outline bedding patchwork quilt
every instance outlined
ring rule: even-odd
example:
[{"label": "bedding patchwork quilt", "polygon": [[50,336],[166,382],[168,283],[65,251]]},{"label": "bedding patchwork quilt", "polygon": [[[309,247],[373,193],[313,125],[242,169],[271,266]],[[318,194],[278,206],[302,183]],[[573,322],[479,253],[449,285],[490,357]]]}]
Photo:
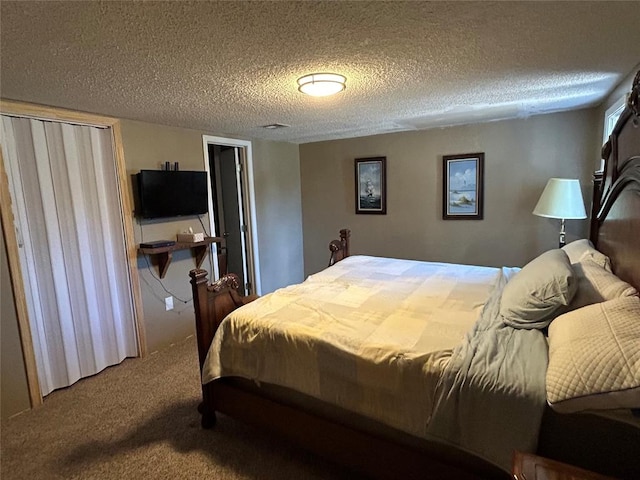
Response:
[{"label": "bedding patchwork quilt", "polygon": [[[298,284],[277,291],[237,309],[223,321],[216,334],[203,369],[203,383],[225,376],[237,376],[290,388],[422,438],[429,437],[452,442],[509,469],[511,448],[534,449],[545,397],[546,342],[540,331],[516,330],[504,325],[499,319],[500,292],[514,270],[361,256],[352,256]],[[494,448],[478,439],[486,438],[487,429],[497,440]],[[508,449],[508,460],[502,453],[505,442],[517,442]],[[531,368],[540,369],[540,377],[531,374]],[[510,403],[513,395],[519,399],[513,407]],[[515,431],[505,437],[502,428]]]}]

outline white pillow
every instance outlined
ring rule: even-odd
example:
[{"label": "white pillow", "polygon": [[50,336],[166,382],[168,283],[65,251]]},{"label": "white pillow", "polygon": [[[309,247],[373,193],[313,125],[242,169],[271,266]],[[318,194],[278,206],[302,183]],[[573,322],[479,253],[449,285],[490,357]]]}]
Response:
[{"label": "white pillow", "polygon": [[574,264],[578,263],[585,259],[590,259],[597,264],[611,272],[612,270],[609,257],[596,250],[590,240],[586,239],[580,239],[572,242],[561,248],[567,255],[571,263]]},{"label": "white pillow", "polygon": [[575,293],[576,287],[570,262],[565,252],[559,249],[547,251],[524,266],[505,286],[501,297],[500,312],[504,323],[515,328],[533,329],[546,327],[552,320],[555,312],[561,307],[568,305]]},{"label": "white pillow", "polygon": [[588,305],[627,296],[639,295],[635,288],[595,262],[592,257],[585,257],[581,262],[572,264],[575,277],[577,281],[577,291],[567,310],[573,310]]},{"label": "white pillow", "polygon": [[548,331],[549,347],[549,363],[546,378],[547,401],[554,410],[563,413],[569,413],[593,409],[640,408],[640,297],[631,296],[591,305],[559,316],[551,324]]}]

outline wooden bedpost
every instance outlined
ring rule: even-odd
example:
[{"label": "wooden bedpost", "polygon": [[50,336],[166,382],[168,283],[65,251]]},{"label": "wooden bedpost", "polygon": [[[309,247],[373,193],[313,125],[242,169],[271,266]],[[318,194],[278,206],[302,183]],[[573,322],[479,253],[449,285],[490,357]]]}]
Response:
[{"label": "wooden bedpost", "polygon": [[340,239],[344,247],[344,257],[348,257],[350,254],[350,235],[351,233],[349,229],[341,229],[340,232]]},{"label": "wooden bedpost", "polygon": [[350,244],[350,229],[340,229],[340,240],[332,240],[329,245],[330,257],[329,266],[331,266],[337,262],[349,256]]},{"label": "wooden bedpost", "polygon": [[597,248],[598,226],[598,214],[600,210],[601,204],[603,186],[604,170],[594,172],[593,177],[593,188],[592,203],[590,223],[590,240]]},{"label": "wooden bedpost", "polygon": [[[200,375],[202,370],[209,346],[215,332],[215,328],[209,320],[209,314],[207,288],[207,270],[195,269],[189,272],[191,279],[196,325],[196,335],[198,350]],[[207,406],[212,404],[209,398],[209,389],[202,385],[203,401],[198,405],[198,410],[201,414],[201,424],[203,428],[214,428],[216,421],[215,411],[211,411]]]},{"label": "wooden bedpost", "polygon": [[240,285],[238,276],[232,273],[225,275],[209,286],[207,280],[207,271],[200,269],[193,269],[189,274],[191,278],[196,324],[196,331],[200,366],[201,370],[216,331],[221,322],[230,312],[243,305],[256,297],[242,297],[236,292]]},{"label": "wooden bedpost", "polygon": [[207,297],[207,270],[195,269],[189,272],[191,280],[195,313],[197,343],[198,349],[200,370],[201,370],[211,341],[215,332],[215,328],[207,320],[209,316]]},{"label": "wooden bedpost", "polygon": [[[228,314],[237,308],[257,298],[256,296],[243,297],[237,293],[240,284],[238,276],[232,273],[225,275],[208,286],[207,271],[200,269],[190,270],[196,325],[196,333],[199,359],[200,373],[202,374],[203,365],[216,332],[220,324]],[[203,401],[197,408],[202,415],[201,423],[203,428],[212,428],[216,422],[215,411],[213,407],[213,390],[210,385],[202,385]]]}]

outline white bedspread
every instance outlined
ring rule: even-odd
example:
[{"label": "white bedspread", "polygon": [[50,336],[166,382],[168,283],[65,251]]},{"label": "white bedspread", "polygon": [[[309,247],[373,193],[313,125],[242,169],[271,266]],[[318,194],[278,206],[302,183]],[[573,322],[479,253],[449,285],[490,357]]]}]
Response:
[{"label": "white bedspread", "polygon": [[237,376],[287,387],[361,414],[416,436],[425,437],[440,376],[453,351],[474,324],[500,275],[500,269],[495,268],[412,261],[362,256],[352,256],[296,285],[269,294],[235,311],[223,321],[214,339],[203,370],[203,383],[225,376]]}]

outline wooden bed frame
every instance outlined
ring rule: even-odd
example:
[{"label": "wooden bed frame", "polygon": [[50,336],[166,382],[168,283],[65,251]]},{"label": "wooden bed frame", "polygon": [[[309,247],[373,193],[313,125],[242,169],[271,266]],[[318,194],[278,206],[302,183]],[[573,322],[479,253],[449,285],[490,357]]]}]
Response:
[{"label": "wooden bed frame", "polygon": [[[376,478],[484,479],[491,478],[511,478],[507,473],[479,458],[450,446],[412,438],[410,442],[403,433],[353,424],[345,419],[348,415],[334,416],[322,410],[290,401],[284,396],[261,391],[236,378],[223,378],[203,385],[203,401],[199,408],[204,428],[215,426],[216,411],[277,433],[314,452]],[[595,174],[590,238],[599,250],[611,258],[614,273],[640,290],[640,113],[638,98],[640,90],[640,71],[634,81],[634,86],[628,104],[603,150],[606,170]],[[605,474],[626,478],[633,478],[640,470],[637,448],[640,443],[640,429],[624,423],[611,421],[599,416],[583,414],[559,415],[548,409],[544,414],[538,449],[538,454]],[[190,272],[195,309],[198,349],[201,369],[217,327],[230,312],[251,300],[237,294],[237,276],[230,274],[208,286],[206,270],[194,270]],[[330,265],[349,256],[349,230],[342,229],[339,240],[330,242]]]}]

